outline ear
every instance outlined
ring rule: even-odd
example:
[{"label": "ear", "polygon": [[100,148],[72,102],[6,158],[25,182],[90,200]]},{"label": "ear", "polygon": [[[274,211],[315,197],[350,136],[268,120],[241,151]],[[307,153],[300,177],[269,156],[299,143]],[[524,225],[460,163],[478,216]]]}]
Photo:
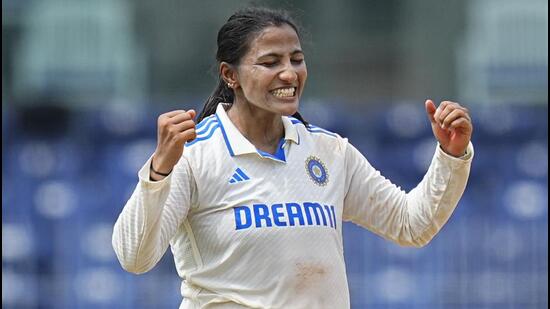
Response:
[{"label": "ear", "polygon": [[220,75],[226,84],[228,84],[230,88],[236,89],[235,88],[238,84],[237,72],[236,71],[233,65],[230,64],[226,62],[221,62],[219,72],[220,70]]}]

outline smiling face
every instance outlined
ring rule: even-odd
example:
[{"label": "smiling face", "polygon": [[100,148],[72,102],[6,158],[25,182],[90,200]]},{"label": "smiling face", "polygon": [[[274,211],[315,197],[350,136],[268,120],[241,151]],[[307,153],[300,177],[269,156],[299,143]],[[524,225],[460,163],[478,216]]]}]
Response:
[{"label": "smiling face", "polygon": [[239,104],[244,103],[268,112],[285,115],[292,115],[298,110],[299,100],[304,88],[307,77],[307,70],[298,35],[292,27],[286,25],[267,27],[250,42],[250,48],[241,60],[236,69],[234,77],[237,86],[235,90],[235,103]]}]

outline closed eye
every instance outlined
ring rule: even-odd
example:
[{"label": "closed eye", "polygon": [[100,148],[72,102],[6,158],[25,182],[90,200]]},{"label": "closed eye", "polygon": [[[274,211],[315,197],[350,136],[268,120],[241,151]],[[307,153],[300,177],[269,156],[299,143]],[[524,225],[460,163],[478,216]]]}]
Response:
[{"label": "closed eye", "polygon": [[269,62],[263,62],[259,64],[266,67],[273,67],[277,65],[278,63],[279,62],[271,61]]}]

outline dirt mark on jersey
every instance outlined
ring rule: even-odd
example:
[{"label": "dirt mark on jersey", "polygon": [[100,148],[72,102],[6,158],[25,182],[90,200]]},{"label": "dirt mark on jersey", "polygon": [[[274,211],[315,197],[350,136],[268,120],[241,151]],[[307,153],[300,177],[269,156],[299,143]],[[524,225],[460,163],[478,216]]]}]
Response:
[{"label": "dirt mark on jersey", "polygon": [[314,263],[302,262],[300,263],[296,263],[296,282],[295,289],[298,293],[309,289],[317,285],[321,281],[326,280],[326,276],[328,271],[325,265],[318,263]]}]

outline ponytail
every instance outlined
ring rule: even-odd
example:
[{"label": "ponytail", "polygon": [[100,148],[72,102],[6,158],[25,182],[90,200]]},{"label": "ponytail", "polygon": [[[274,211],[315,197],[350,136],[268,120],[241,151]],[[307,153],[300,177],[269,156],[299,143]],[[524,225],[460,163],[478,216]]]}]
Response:
[{"label": "ponytail", "polygon": [[228,86],[220,76],[218,84],[212,93],[206,101],[201,112],[200,113],[197,119],[197,123],[199,123],[205,118],[213,114],[215,114],[218,103],[223,102],[232,104],[234,100],[234,93],[232,89],[228,87]]},{"label": "ponytail", "polygon": [[303,118],[299,112],[297,112],[291,116],[297,119],[303,123],[306,128],[310,127],[309,126],[309,123]]}]

